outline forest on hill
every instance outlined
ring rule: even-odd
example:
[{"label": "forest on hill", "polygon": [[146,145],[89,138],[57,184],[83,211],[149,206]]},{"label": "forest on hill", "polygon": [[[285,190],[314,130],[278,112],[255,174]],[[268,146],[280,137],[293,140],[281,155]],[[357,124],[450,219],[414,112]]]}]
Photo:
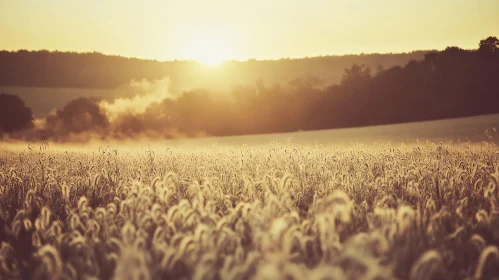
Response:
[{"label": "forest on hill", "polygon": [[318,85],[327,85],[333,83],[338,83],[341,79],[344,68],[349,67],[353,64],[363,64],[374,69],[378,67],[389,68],[398,65],[403,65],[412,60],[422,59],[427,51],[417,51],[409,53],[391,54],[369,54],[319,57],[295,59],[265,60],[229,61],[213,69],[194,61],[160,61],[105,55],[98,53],[85,53],[37,51],[20,50],[14,52],[0,51],[0,86],[46,87],[89,88],[111,89],[116,88],[133,80],[155,80],[169,77],[172,91],[178,91],[199,88],[207,88],[213,90],[227,90],[232,86],[252,84],[259,80],[272,84],[279,83],[286,83],[305,76],[313,77]]},{"label": "forest on hill", "polygon": [[[70,139],[87,140],[92,137],[116,139],[144,137],[161,139],[177,137],[222,136],[286,132],[366,126],[450,118],[499,113],[499,40],[494,36],[481,41],[477,50],[464,50],[457,47],[449,47],[443,51],[427,53],[422,60],[412,60],[405,65],[372,71],[369,66],[355,64],[345,69],[340,83],[323,88],[317,87],[314,80],[306,77],[285,85],[275,84],[269,85],[262,81],[253,86],[234,87],[230,92],[220,92],[203,89],[186,91],[176,97],[123,99],[111,104],[94,98],[80,98],[72,101],[46,118],[42,125],[26,132],[14,133],[10,137],[27,138],[47,137],[61,142]],[[0,95],[0,104],[5,107],[0,118],[0,130],[7,132],[33,127],[31,110],[10,95]],[[26,120],[19,123],[11,124],[16,120]]]}]

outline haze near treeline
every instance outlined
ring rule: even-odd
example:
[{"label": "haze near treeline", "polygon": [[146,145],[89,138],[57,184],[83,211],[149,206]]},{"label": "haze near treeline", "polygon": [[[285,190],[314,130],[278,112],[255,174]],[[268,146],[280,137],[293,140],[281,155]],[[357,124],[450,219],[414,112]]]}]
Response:
[{"label": "haze near treeline", "polygon": [[[138,83],[134,82],[128,86],[147,90],[131,99],[125,98],[110,102],[92,98],[78,98],[52,113],[44,119],[32,123],[31,109],[25,107],[20,99],[13,101],[19,109],[6,105],[18,119],[29,120],[14,126],[10,125],[12,121],[11,115],[6,114],[2,120],[11,126],[4,130],[6,139],[22,139],[33,140],[47,138],[57,141],[86,141],[94,139],[131,139],[144,138],[157,139],[185,137],[242,135],[365,126],[499,113],[496,105],[499,101],[497,72],[499,74],[499,40],[495,37],[489,37],[480,41],[476,50],[464,50],[457,47],[450,47],[443,51],[426,53],[423,60],[412,60],[404,66],[395,66],[387,69],[379,68],[374,71],[364,65],[354,64],[345,70],[340,83],[318,88],[315,80],[308,77],[297,79],[287,84],[266,84],[261,80],[253,86],[236,86],[229,92],[201,89],[185,91],[176,96],[168,92],[169,79]],[[3,95],[3,104],[7,104],[7,100],[16,100],[10,95]]]}]

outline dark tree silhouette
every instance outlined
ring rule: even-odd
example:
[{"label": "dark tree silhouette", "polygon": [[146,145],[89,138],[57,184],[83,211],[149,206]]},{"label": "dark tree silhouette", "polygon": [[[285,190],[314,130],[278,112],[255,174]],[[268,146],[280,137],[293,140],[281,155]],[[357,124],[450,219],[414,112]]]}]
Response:
[{"label": "dark tree silhouette", "polygon": [[499,39],[496,37],[491,37],[493,36],[489,37],[480,41],[479,46],[479,51],[483,53],[491,54],[495,54],[499,52]]},{"label": "dark tree silhouette", "polygon": [[96,128],[105,128],[108,124],[108,119],[105,113],[99,105],[99,100],[92,98],[77,98],[79,99],[72,100],[61,109],[56,111],[56,113],[47,117],[45,125],[45,128],[54,133],[78,133],[95,129]]},{"label": "dark tree silhouette", "polygon": [[359,65],[355,64],[350,68],[345,70],[343,77],[341,81],[341,85],[346,89],[355,92],[365,90],[366,86],[368,86],[372,78],[371,69],[363,65]]},{"label": "dark tree silhouette", "polygon": [[22,99],[16,95],[1,93],[0,96],[0,132],[11,132],[29,128],[33,126],[33,119],[32,112],[31,108],[26,107]]}]

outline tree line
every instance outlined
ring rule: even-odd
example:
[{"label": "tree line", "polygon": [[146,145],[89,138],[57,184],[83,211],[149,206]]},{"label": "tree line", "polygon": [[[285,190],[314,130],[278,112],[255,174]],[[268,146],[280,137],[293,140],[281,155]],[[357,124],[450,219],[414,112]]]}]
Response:
[{"label": "tree line", "polygon": [[[286,85],[267,85],[261,80],[254,86],[234,87],[230,93],[223,94],[206,90],[194,90],[185,92],[177,98],[169,98],[150,104],[144,112],[134,114],[123,112],[118,117],[110,118],[104,107],[96,99],[81,99],[73,101],[47,118],[43,133],[49,137],[62,140],[70,134],[91,132],[105,138],[131,138],[141,135],[158,137],[193,136],[206,135],[219,136],[285,132],[365,126],[470,116],[484,114],[499,113],[499,40],[494,36],[481,41],[477,50],[464,50],[457,47],[449,47],[443,51],[427,53],[421,61],[413,60],[402,66],[397,66],[386,69],[379,68],[374,70],[364,65],[355,64],[345,70],[340,83],[331,85],[325,88],[317,87],[315,79],[308,77],[294,80]],[[16,128],[33,126],[29,121]],[[0,95],[1,99],[8,95]],[[6,103],[0,99],[0,104]]]},{"label": "tree line", "polygon": [[373,67],[380,65],[387,67],[404,64],[413,59],[423,59],[425,51],[396,54],[374,54],[331,56],[297,59],[263,60],[251,60],[243,62],[232,61],[224,63],[215,69],[209,69],[201,64],[193,61],[160,61],[105,55],[97,52],[89,53],[34,51],[21,50],[16,52],[0,51],[0,86],[48,87],[85,88],[113,89],[127,83],[132,79],[139,80],[143,79],[152,80],[169,77],[171,84],[171,90],[177,92],[194,88],[206,88],[212,90],[229,90],[233,85],[254,83],[258,78],[273,84],[286,82],[307,75],[313,76],[324,85],[339,82],[344,68],[356,63],[364,64]]}]

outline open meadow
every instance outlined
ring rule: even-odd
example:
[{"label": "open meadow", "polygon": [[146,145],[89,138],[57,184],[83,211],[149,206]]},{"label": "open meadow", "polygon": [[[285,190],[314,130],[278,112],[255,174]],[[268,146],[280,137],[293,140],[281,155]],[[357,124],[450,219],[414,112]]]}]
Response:
[{"label": "open meadow", "polygon": [[60,146],[48,144],[3,145],[0,155],[0,279],[480,279],[496,279],[499,274],[499,150],[493,142],[351,145],[340,148],[334,145],[302,144],[287,141],[258,145],[204,145],[179,146],[164,144],[133,146]]}]

